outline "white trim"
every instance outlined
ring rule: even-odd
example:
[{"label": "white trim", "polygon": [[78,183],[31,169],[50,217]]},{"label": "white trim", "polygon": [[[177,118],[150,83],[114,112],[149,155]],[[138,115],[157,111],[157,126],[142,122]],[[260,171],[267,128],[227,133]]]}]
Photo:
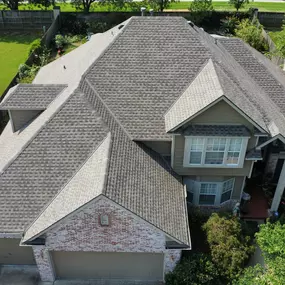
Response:
[{"label": "white trim", "polygon": [[[185,136],[184,156],[183,161],[183,167],[188,168],[202,168],[200,167],[207,168],[243,168],[245,157],[248,142],[249,138],[247,137],[228,137],[208,136],[204,137],[200,136]],[[224,155],[223,160],[223,164],[206,164],[205,162],[206,148],[207,144],[206,141],[210,138],[222,139],[226,139],[226,141],[225,150],[223,151]],[[237,138],[241,138],[242,140],[241,148],[239,152],[238,164],[226,164],[226,158],[229,151],[230,139],[235,139]],[[193,138],[203,139],[203,148],[201,158],[201,163],[199,164],[191,164],[189,163],[190,159],[191,147],[191,142]]]},{"label": "white trim", "polygon": [[266,132],[266,130],[265,130],[254,121],[241,110],[232,102],[226,97],[224,97],[225,102],[226,102],[236,111],[245,118],[253,125],[262,132]]},{"label": "white trim", "polygon": [[12,115],[9,109],[8,112],[11,123],[12,131],[14,134],[16,132],[14,123],[12,117]]},{"label": "white trim", "polygon": [[173,134],[172,138],[171,147],[171,166],[173,169],[174,164],[174,160],[175,146],[175,137]]},{"label": "white trim", "polygon": [[240,200],[239,198],[240,202],[242,198],[242,194],[243,192],[245,187],[246,177],[245,175],[244,177],[241,190],[240,195]]},{"label": "white trim", "polygon": [[256,147],[258,149],[260,149],[270,143],[278,139],[281,140],[285,145],[285,138],[280,134],[277,135],[268,140],[262,144]]},{"label": "white trim", "polygon": [[21,238],[22,236],[22,232],[20,233],[0,233],[0,238]]},{"label": "white trim", "polygon": [[[173,132],[185,124],[192,120],[196,117],[203,113],[203,112],[207,110],[223,99],[222,96],[220,97],[214,101],[212,102],[208,105],[207,105],[201,109],[193,115],[191,116],[187,119],[183,121],[171,129],[166,132]],[[170,108],[167,113],[165,115],[169,112]]]},{"label": "white trim", "polygon": [[[202,206],[219,206],[224,203],[232,199],[232,197],[235,185],[235,177],[232,177],[232,178],[222,181],[219,182],[215,181],[200,181],[189,179],[189,180],[193,181],[193,189],[190,189],[193,191],[187,191],[193,193],[193,200],[192,204]],[[212,195],[216,197],[215,198],[214,204],[201,204],[199,203],[201,184],[216,184],[217,186],[217,190],[215,195]],[[231,181],[229,180],[233,180],[232,187],[232,189],[228,191],[227,191],[224,193],[231,191],[230,199],[227,200],[223,202],[221,202],[221,198],[223,193],[223,187],[226,182]],[[208,194],[203,194],[206,195]]]},{"label": "white trim", "polygon": [[[56,226],[62,222],[66,221],[68,219],[72,216],[76,214],[80,211],[88,207],[89,207],[90,203],[95,202],[98,200],[102,199],[106,199],[107,200],[114,205],[126,211],[131,214],[133,218],[141,222],[145,223],[152,228],[157,231],[159,231],[169,238],[175,241],[180,244],[185,244],[187,247],[188,245],[181,241],[180,241],[174,237],[173,237],[149,222],[142,218],[137,215],[131,211],[112,200],[103,194],[100,194],[100,195],[86,203],[58,221],[41,232],[29,239],[22,243],[24,236],[21,240],[20,245],[24,245],[29,241],[33,240],[38,237],[42,235],[46,232],[50,230],[55,228]],[[189,238],[190,240],[190,235]],[[35,245],[30,245],[33,246]]]},{"label": "white trim", "polygon": [[172,132],[176,130],[183,125],[189,122],[216,104],[223,100],[227,103],[236,111],[248,121],[253,125],[260,131],[263,133],[263,132],[267,132],[266,131],[241,110],[225,96],[223,94],[222,96],[218,98],[214,101],[203,108],[201,109],[193,115],[191,116],[187,119],[177,125],[173,128],[167,131],[168,132]]}]

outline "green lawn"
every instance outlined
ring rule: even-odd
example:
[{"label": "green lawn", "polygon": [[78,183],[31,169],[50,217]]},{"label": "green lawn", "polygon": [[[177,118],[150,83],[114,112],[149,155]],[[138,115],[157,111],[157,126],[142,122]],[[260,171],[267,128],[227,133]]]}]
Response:
[{"label": "green lawn", "polygon": [[[259,8],[259,11],[284,12],[285,12],[285,3],[272,2],[274,3],[266,2],[268,3],[260,2],[250,2],[246,7],[246,8],[241,10],[246,10],[251,7]],[[97,3],[93,3],[90,11],[97,12],[102,11],[112,11],[117,10],[114,6],[110,5],[102,5]],[[175,10],[188,10],[191,2],[179,2],[175,3],[171,3],[168,9]],[[213,2],[214,10],[221,10],[234,11],[235,9],[226,2]],[[45,10],[46,8],[29,4],[23,4],[19,6],[19,10]],[[61,7],[61,11],[66,12],[73,12],[77,10],[69,3],[58,3],[57,5]],[[135,6],[139,12],[139,8],[143,5],[139,2],[134,2],[130,5],[126,5],[121,11],[131,11],[133,6]],[[6,8],[2,5],[0,5],[0,10]],[[52,9],[52,7],[49,7],[48,10]]]},{"label": "green lawn", "polygon": [[1,65],[0,78],[0,97],[16,74],[20,64],[25,62],[28,56],[29,47],[32,41],[39,37],[39,35],[35,34],[11,33],[2,34],[0,36],[0,61]]},{"label": "green lawn", "polygon": [[[283,3],[274,3],[254,2],[250,2],[246,7],[246,8],[241,10],[247,10],[251,7],[258,8],[260,12],[261,11],[281,12],[285,12],[285,2]],[[212,2],[213,4],[214,10],[219,10],[226,11],[224,10],[230,11],[234,11],[235,9],[230,5],[226,2]],[[191,2],[179,2],[175,3],[171,3],[169,9],[178,10],[182,9],[180,10],[188,9],[190,5]]]}]

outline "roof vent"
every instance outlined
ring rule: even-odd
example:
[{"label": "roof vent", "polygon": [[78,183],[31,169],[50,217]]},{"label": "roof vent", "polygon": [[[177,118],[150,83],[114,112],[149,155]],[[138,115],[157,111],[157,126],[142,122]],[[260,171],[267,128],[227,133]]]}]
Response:
[{"label": "roof vent", "polygon": [[124,26],[125,25],[120,25],[118,28],[119,30],[123,28]]},{"label": "roof vent", "polygon": [[145,16],[146,8],[145,7],[141,7],[141,16]]},{"label": "roof vent", "polygon": [[194,27],[194,23],[191,21],[187,21],[188,24],[192,27]]}]

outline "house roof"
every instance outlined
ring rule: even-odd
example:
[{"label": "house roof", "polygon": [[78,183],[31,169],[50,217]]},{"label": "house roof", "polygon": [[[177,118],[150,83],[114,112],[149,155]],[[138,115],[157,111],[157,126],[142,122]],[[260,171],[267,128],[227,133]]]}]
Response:
[{"label": "house roof", "polygon": [[78,171],[55,197],[47,206],[38,217],[26,231],[22,241],[25,242],[42,232],[87,203],[102,193],[105,185],[111,140],[110,132],[98,146],[87,160],[83,164]]},{"label": "house roof", "polygon": [[166,132],[172,131],[182,125],[187,120],[193,116],[219,98],[224,95],[224,91],[223,91],[221,86],[216,72],[214,66],[212,59],[207,60],[206,64],[198,74],[196,78],[192,82],[183,93],[165,114],[165,124]]},{"label": "house roof", "polygon": [[[66,215],[98,193],[88,195],[78,204],[72,204],[63,215],[56,197],[63,197],[68,201],[73,190],[82,193],[80,186],[85,180],[79,179],[76,185],[76,176],[84,175],[83,167],[110,134],[107,174],[101,193],[182,243],[189,245],[189,237],[184,188],[181,179],[161,156],[137,140],[169,140],[170,135],[165,132],[164,116],[177,102],[182,101],[192,107],[206,99],[194,80],[206,83],[207,77],[221,99],[228,100],[239,112],[255,123],[259,130],[273,134],[285,134],[285,120],[281,109],[266,91],[226,48],[224,43],[213,38],[197,27],[190,27],[185,19],[178,17],[132,17],[120,30],[116,26],[113,31],[102,34],[102,46],[96,41],[86,43],[91,59],[75,50],[78,62],[78,70],[75,59],[63,70],[62,60],[42,68],[34,82],[38,84],[57,84],[61,82],[69,85],[47,108],[38,118],[21,132],[10,136],[9,146],[16,141],[15,146],[16,151],[0,152],[5,162],[2,166],[0,176],[0,231],[5,232],[21,232],[44,214],[43,210],[59,213],[55,217],[51,214],[42,228],[46,228],[65,214]],[[35,225],[35,231],[31,236],[42,231]],[[214,99],[217,95],[204,88]],[[3,135],[9,135],[9,124]],[[185,102],[181,99],[184,94],[188,94]],[[96,166],[100,165],[100,159],[96,159]],[[199,72],[204,76],[197,80]],[[1,138],[0,143],[7,147]],[[192,101],[187,97],[191,93]],[[96,167],[91,163],[89,168]],[[193,91],[190,87],[196,86]]]},{"label": "house roof", "polygon": [[46,109],[51,102],[56,98],[63,89],[67,87],[67,85],[61,84],[18,84],[15,89],[4,98],[0,105],[0,110],[18,109],[25,110],[42,110]]}]

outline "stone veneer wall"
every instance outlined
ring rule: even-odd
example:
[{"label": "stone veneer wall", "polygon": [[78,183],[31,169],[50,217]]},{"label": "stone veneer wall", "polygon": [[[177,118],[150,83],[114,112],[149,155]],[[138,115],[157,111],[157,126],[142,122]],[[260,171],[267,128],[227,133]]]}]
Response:
[{"label": "stone veneer wall", "polygon": [[[173,269],[180,258],[181,250],[165,250],[165,238],[164,234],[147,223],[140,219],[134,216],[129,212],[106,198],[101,198],[100,200],[94,201],[65,220],[60,222],[59,225],[49,230],[46,234],[46,244],[44,248],[40,246],[34,246],[35,258],[43,281],[54,281],[52,266],[49,256],[48,251],[52,250],[57,251],[68,251],[123,252],[148,252],[165,253],[165,270],[168,272]],[[108,214],[110,226],[100,226],[100,214]]]}]

